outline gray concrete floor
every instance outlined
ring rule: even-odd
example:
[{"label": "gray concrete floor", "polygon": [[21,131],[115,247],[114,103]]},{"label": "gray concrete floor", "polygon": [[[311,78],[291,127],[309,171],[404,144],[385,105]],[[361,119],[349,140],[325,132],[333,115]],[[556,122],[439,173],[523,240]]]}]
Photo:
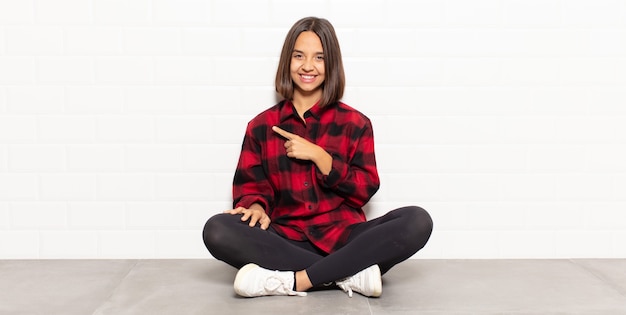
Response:
[{"label": "gray concrete floor", "polygon": [[203,260],[0,260],[0,314],[64,314],[151,314],[370,314],[626,314],[626,260],[409,260],[397,266],[383,277],[383,295],[379,298],[366,298],[356,294],[352,299],[340,290],[314,291],[306,297],[282,297],[239,298],[233,293],[232,284],[236,270],[218,261],[209,259]]}]

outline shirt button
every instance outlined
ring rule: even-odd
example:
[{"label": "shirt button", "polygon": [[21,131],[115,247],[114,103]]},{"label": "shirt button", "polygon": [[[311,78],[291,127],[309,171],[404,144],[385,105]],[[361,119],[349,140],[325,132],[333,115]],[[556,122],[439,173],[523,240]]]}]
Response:
[{"label": "shirt button", "polygon": [[309,182],[307,181],[305,181],[304,184],[305,187],[308,187],[309,186]]},{"label": "shirt button", "polygon": [[311,210],[312,210],[312,205],[308,205],[308,209]]}]

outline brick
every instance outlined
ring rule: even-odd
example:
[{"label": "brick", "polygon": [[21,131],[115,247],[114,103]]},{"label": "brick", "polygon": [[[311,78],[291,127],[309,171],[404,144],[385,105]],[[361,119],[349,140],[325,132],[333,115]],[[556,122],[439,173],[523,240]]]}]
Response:
[{"label": "brick", "polygon": [[469,167],[465,170],[469,172],[486,173],[519,173],[527,171],[528,159],[528,150],[523,145],[504,145],[473,145],[467,149],[468,153]]},{"label": "brick", "polygon": [[619,72],[615,65],[617,61],[607,58],[598,58],[572,58],[559,60],[561,76],[560,82],[565,85],[611,85],[618,80]]},{"label": "brick", "polygon": [[[271,18],[269,22],[271,25],[279,28],[284,31],[284,36],[291,25],[304,16],[310,16],[329,17],[329,5],[321,5],[317,0],[300,0],[296,6],[294,6],[292,1],[286,0],[270,0],[270,10],[269,15]],[[223,1],[227,4],[231,1]]]},{"label": "brick", "polygon": [[68,217],[67,212],[67,204],[63,202],[22,202],[18,203],[12,203],[11,208],[12,225],[14,229],[63,229],[67,227],[67,221]]},{"label": "brick", "polygon": [[183,224],[183,204],[176,202],[132,202],[127,204],[128,229],[143,229],[147,228],[160,229],[167,229],[180,228]]},{"label": "brick", "polygon": [[562,24],[567,27],[607,27],[623,25],[623,21],[624,13],[626,9],[622,1],[616,0],[604,0],[596,1],[574,0],[561,3],[561,8]]},{"label": "brick", "polygon": [[17,174],[7,173],[0,176],[0,201],[33,201],[39,199],[39,191],[38,193],[39,181],[36,174]]},{"label": "brick", "polygon": [[[216,0],[212,2],[211,19],[213,25],[220,26],[234,26],[239,27],[248,26],[261,27],[269,25],[271,18],[269,1],[267,0],[254,1],[238,0]],[[247,10],[241,10],[244,6]],[[295,21],[297,20],[293,20],[292,25]]]},{"label": "brick", "polygon": [[468,203],[465,209],[467,215],[467,219],[465,223],[465,227],[474,230],[482,230],[513,231],[523,229],[525,224],[524,218],[525,214],[524,210],[525,206],[521,203],[515,203],[508,200],[505,202],[490,202]]},{"label": "brick", "polygon": [[68,227],[73,230],[121,230],[126,228],[126,208],[124,203],[120,202],[68,202]]},{"label": "brick", "polygon": [[[155,57],[155,81],[159,83],[177,84],[190,84],[211,85],[217,80],[215,77],[220,75],[215,73],[213,62],[210,58],[204,57]],[[231,72],[235,68],[230,68]]]},{"label": "brick", "polygon": [[594,174],[572,173],[568,173],[564,174],[559,174],[556,179],[556,199],[563,201],[592,201],[597,202],[607,200],[612,200],[613,194],[612,195],[613,180],[612,176],[607,174]]},{"label": "brick", "polygon": [[[334,1],[329,4],[329,20],[336,27],[374,27],[384,25],[384,16],[380,13],[384,12],[384,7],[385,1],[379,0],[348,0],[346,1]],[[344,18],[348,16],[351,18]]]},{"label": "brick", "polygon": [[37,118],[33,116],[23,115],[4,115],[0,117],[0,143],[34,143],[37,138]]},{"label": "brick", "polygon": [[626,229],[626,223],[625,216],[622,210],[625,205],[622,201],[618,203],[612,202],[605,201],[599,202],[585,203],[584,208],[588,210],[585,214],[584,219],[586,228],[592,230],[604,230],[608,231],[615,230],[622,230]]},{"label": "brick", "polygon": [[9,169],[13,172],[57,172],[66,170],[67,159],[66,148],[61,145],[41,145],[11,145],[9,148],[8,161]]},{"label": "brick", "polygon": [[493,195],[497,195],[499,190],[500,201],[515,201],[519,202],[528,201],[541,201],[545,202],[554,201],[557,189],[557,180],[553,174],[533,173],[528,174],[509,174],[497,175],[498,179],[498,190],[492,190]]},{"label": "brick", "polygon": [[6,35],[5,39],[7,48],[6,50],[8,55],[62,55],[64,48],[63,30],[59,27],[31,26],[21,26],[19,27],[10,27],[5,30]]},{"label": "brick", "polygon": [[38,60],[38,80],[43,83],[60,84],[90,84],[94,82],[95,73],[94,72],[94,62],[93,58],[87,57],[40,57]]},{"label": "brick", "polygon": [[581,258],[596,258],[611,257],[612,253],[612,235],[610,231],[578,230],[571,231],[562,231],[556,232],[556,239],[555,244],[556,252],[555,257],[568,258],[574,257]]},{"label": "brick", "polygon": [[207,144],[203,145],[195,144],[193,145],[186,145],[183,149],[183,169],[188,172],[231,172],[235,170],[241,149],[241,144]]},{"label": "brick", "polygon": [[448,259],[461,258],[469,259],[474,258],[495,258],[499,257],[499,243],[498,239],[499,232],[495,231],[441,231],[441,232],[433,234],[427,247],[437,246],[442,248],[440,257],[450,258]]},{"label": "brick", "polygon": [[12,230],[10,231],[0,231],[0,259],[40,259],[40,236],[39,232],[35,230],[21,231]]},{"label": "brick", "polygon": [[[215,58],[213,71],[214,77],[212,80],[216,85],[238,86],[243,85],[269,85],[274,83],[276,73],[277,63],[273,58]],[[232,71],[235,69],[247,69],[243,72],[237,71]]]},{"label": "brick", "polygon": [[0,24],[5,25],[27,24],[31,24],[34,20],[34,0],[28,1],[4,1],[0,2]]},{"label": "brick", "polygon": [[96,122],[94,118],[90,116],[85,117],[81,116],[57,115],[51,115],[49,116],[41,116],[39,119],[39,138],[41,142],[48,143],[90,143],[94,141],[96,129]]},{"label": "brick", "polygon": [[509,59],[502,59],[502,80],[500,84],[519,86],[529,85],[532,86],[536,86],[555,85],[561,82],[561,72],[562,70],[558,60],[546,58],[513,58]]},{"label": "brick", "polygon": [[[248,86],[241,88],[240,96],[241,109],[237,114],[245,114],[251,119],[260,112],[272,106],[282,100],[282,97],[280,97],[273,92],[274,88],[273,83],[268,83],[268,85],[256,87],[257,86]],[[240,133],[243,136],[244,129]],[[225,114],[231,114],[227,112],[222,112]]]},{"label": "brick", "polygon": [[[204,56],[208,55],[225,56],[237,55],[242,53],[242,49],[243,31],[237,28],[231,27],[208,27],[204,28],[183,28],[181,32],[182,51],[184,54]],[[255,50],[259,47],[253,47]],[[276,49],[280,49],[279,45]]]},{"label": "brick", "polygon": [[0,172],[6,172],[8,169],[8,145],[0,145]]},{"label": "brick", "polygon": [[66,28],[65,33],[65,50],[66,54],[86,55],[118,55],[122,53],[122,29],[118,27],[100,27],[87,26],[83,27],[74,27]]},{"label": "brick", "polygon": [[0,232],[9,228],[11,221],[10,223],[9,208],[9,203],[7,202],[0,202]]},{"label": "brick", "polygon": [[66,88],[65,101],[65,111],[68,113],[74,113],[113,114],[118,114],[122,112],[124,104],[124,91],[122,87],[110,86],[103,86],[95,85],[93,86],[72,86]]},{"label": "brick", "polygon": [[215,119],[210,116],[194,116],[180,115],[178,116],[165,116],[157,118],[157,138],[160,143],[196,143],[205,144],[210,143],[216,130],[214,129]]},{"label": "brick", "polygon": [[445,22],[447,26],[456,27],[490,27],[501,26],[503,23],[502,6],[501,1],[495,0],[483,0],[468,2],[460,0],[455,0],[453,1],[446,1],[444,9]]},{"label": "brick", "polygon": [[64,111],[65,95],[63,88],[52,86],[14,86],[7,88],[7,104],[9,113],[26,114],[59,114]]},{"label": "brick", "polygon": [[67,146],[67,158],[68,170],[78,172],[109,172],[122,171],[125,166],[125,160],[124,147],[121,145],[88,144],[86,145],[71,145]]},{"label": "brick", "polygon": [[618,258],[626,256],[626,248],[622,245],[626,243],[626,231],[622,230],[615,230],[617,231],[612,231],[612,238],[611,242],[612,246],[611,245],[612,251],[612,257]]},{"label": "brick", "polygon": [[131,171],[163,172],[176,171],[182,170],[183,162],[183,157],[184,151],[182,146],[178,145],[127,145],[125,152],[125,162],[126,170]]},{"label": "brick", "polygon": [[586,148],[588,147],[572,145],[535,145],[529,146],[528,153],[528,169],[532,172],[557,172],[561,173],[566,172],[577,172],[584,168],[587,162],[587,155],[592,153]]},{"label": "brick", "polygon": [[[383,200],[403,202],[408,203],[421,201],[422,202],[442,202],[446,193],[441,185],[446,182],[440,178],[443,176],[437,176],[430,174],[379,174],[382,182],[388,183],[384,186],[381,185],[380,191],[377,193]],[[457,200],[447,199],[447,201],[459,201]]]},{"label": "brick", "polygon": [[[414,57],[417,43],[414,31],[410,29],[404,29],[394,30],[390,36],[390,29],[383,28],[379,29],[358,30],[355,33],[356,48],[360,57],[378,57],[382,56],[391,57]],[[415,75],[415,73],[410,74]]]},{"label": "brick", "polygon": [[499,254],[499,258],[516,259],[533,259],[550,258],[555,257],[556,238],[554,232],[550,231],[520,231],[512,230],[510,231],[502,231],[498,232]]},{"label": "brick", "polygon": [[234,116],[228,115],[226,116],[214,116],[214,128],[215,132],[212,134],[212,139],[211,143],[218,144],[240,144],[243,139],[241,133],[245,131],[247,124],[250,118],[246,116]]},{"label": "brick", "polygon": [[584,229],[586,225],[588,218],[589,209],[579,202],[564,201],[525,202],[520,203],[525,206],[524,213],[525,217],[524,221],[526,230],[562,231],[571,230]]},{"label": "brick", "polygon": [[[182,101],[185,112],[189,114],[212,114],[216,115],[223,114],[240,114],[245,103],[241,100],[248,95],[243,94],[240,87],[232,87],[220,86],[216,87],[208,86],[190,86],[183,89]],[[267,88],[262,91],[266,94],[272,94],[267,92]],[[259,99],[251,97],[255,102]]]},{"label": "brick", "polygon": [[150,27],[138,28],[125,28],[123,35],[123,47],[125,55],[154,55],[158,56],[165,55],[175,55],[180,54],[181,48],[181,31],[176,28],[160,28]]},{"label": "brick", "polygon": [[281,51],[286,34],[284,30],[280,30],[272,28],[268,29],[249,28],[251,29],[244,29],[241,39],[242,52],[245,56],[249,51],[255,51],[255,57],[269,57],[271,58],[280,56]]},{"label": "brick", "polygon": [[[618,174],[613,178],[612,189],[612,194],[613,198],[611,200],[622,202],[626,202],[626,195],[622,192],[626,191],[626,176],[622,174]],[[616,207],[620,210],[622,208]]]},{"label": "brick", "polygon": [[152,86],[141,86],[139,87],[135,87],[127,88],[126,93],[125,111],[132,114],[139,113],[180,113],[183,106],[183,91],[181,87],[173,86],[166,86],[162,87]]},{"label": "brick", "polygon": [[469,169],[468,161],[468,149],[463,147],[451,146],[416,146],[394,145],[382,145],[377,147],[377,165],[380,172],[398,172],[402,173],[409,172],[437,172],[448,173],[465,172]]},{"label": "brick", "polygon": [[51,25],[87,25],[93,23],[92,5],[92,1],[72,0],[58,0],[53,2],[49,1],[36,1],[35,19],[38,24]]},{"label": "brick", "polygon": [[445,59],[443,65],[443,80],[447,85],[459,86],[488,86],[499,85],[502,71],[501,62],[497,59],[490,58],[454,59]]},{"label": "brick", "polygon": [[94,231],[40,231],[41,239],[40,248],[40,258],[47,259],[89,259],[98,258],[98,234]]},{"label": "brick", "polygon": [[[539,87],[532,90],[532,113],[539,115],[554,115],[558,116],[569,115],[587,115],[591,101],[587,89],[582,89],[579,87]],[[564,114],[564,103],[567,107],[567,112]]]},{"label": "brick", "polygon": [[212,197],[211,201],[216,201],[223,200],[232,201],[232,188],[233,172],[227,172],[225,173],[214,173],[212,176],[213,179],[211,197]]},{"label": "brick", "polygon": [[151,83],[154,78],[154,63],[152,59],[145,57],[121,56],[117,57],[98,57],[95,61],[96,83],[101,85],[106,84],[142,84]]},{"label": "brick", "polygon": [[409,28],[428,27],[432,27],[441,26],[444,21],[444,2],[433,0],[418,1],[408,0],[398,0],[400,1],[384,2],[384,6],[385,26],[392,27],[405,27]]},{"label": "brick", "polygon": [[48,174],[40,175],[41,188],[41,193],[40,200],[45,201],[87,201],[94,200],[96,195],[96,177],[91,174],[78,174],[60,173],[58,174]]},{"label": "brick", "polygon": [[93,0],[95,23],[100,25],[127,26],[151,25],[153,14],[152,0],[135,0],[131,1],[121,0]]},{"label": "brick", "polygon": [[214,179],[217,174],[205,173],[201,173],[199,174],[162,174],[156,176],[156,195],[158,201],[212,201],[215,193],[214,190]]},{"label": "brick", "polygon": [[20,84],[31,83],[35,81],[36,73],[35,61],[34,57],[26,57],[18,56],[14,57],[10,56],[0,56],[0,84]]},{"label": "brick", "polygon": [[208,25],[210,21],[211,3],[209,2],[198,0],[176,0],[155,0],[153,2],[154,22],[160,25]]},{"label": "brick", "polygon": [[0,88],[0,113],[5,113],[7,110],[7,93],[5,88]]},{"label": "brick", "polygon": [[127,259],[138,258],[155,258],[156,248],[156,239],[155,232],[146,230],[147,231],[103,231],[98,234],[99,244],[99,258],[118,259],[123,258]]},{"label": "brick", "polygon": [[103,201],[150,201],[155,199],[155,188],[156,184],[155,175],[147,173],[118,173],[108,173],[104,174],[98,175],[97,180],[97,191],[96,200]]},{"label": "brick", "polygon": [[546,1],[542,0],[508,0],[501,2],[503,13],[503,26],[515,27],[546,28],[561,27],[561,20],[558,18],[561,14],[561,3],[557,0],[550,0]]},{"label": "brick", "polygon": [[108,115],[106,116],[101,116],[97,118],[97,137],[99,141],[110,143],[151,143],[155,138],[155,133],[156,127],[155,120],[152,116],[136,115]]}]

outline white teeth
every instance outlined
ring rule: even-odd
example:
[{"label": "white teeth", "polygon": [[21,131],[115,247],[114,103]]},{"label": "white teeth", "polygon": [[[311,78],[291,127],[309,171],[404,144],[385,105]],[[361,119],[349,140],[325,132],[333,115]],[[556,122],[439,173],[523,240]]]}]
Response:
[{"label": "white teeth", "polygon": [[313,79],[314,77],[315,76],[307,75],[301,75],[302,78],[307,79]]}]

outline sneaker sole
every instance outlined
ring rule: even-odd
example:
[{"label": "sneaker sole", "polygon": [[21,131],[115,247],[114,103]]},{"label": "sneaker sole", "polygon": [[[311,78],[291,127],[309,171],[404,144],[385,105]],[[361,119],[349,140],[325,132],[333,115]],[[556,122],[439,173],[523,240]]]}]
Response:
[{"label": "sneaker sole", "polygon": [[376,274],[375,275],[374,277],[368,279],[373,290],[372,294],[369,296],[374,297],[380,297],[382,294],[382,278],[379,266],[378,265],[374,265],[374,270],[372,271]]},{"label": "sneaker sole", "polygon": [[244,265],[238,272],[237,272],[234,283],[234,289],[237,294],[244,297],[254,297],[239,289],[246,276],[250,271],[259,267],[258,265],[251,263]]}]

